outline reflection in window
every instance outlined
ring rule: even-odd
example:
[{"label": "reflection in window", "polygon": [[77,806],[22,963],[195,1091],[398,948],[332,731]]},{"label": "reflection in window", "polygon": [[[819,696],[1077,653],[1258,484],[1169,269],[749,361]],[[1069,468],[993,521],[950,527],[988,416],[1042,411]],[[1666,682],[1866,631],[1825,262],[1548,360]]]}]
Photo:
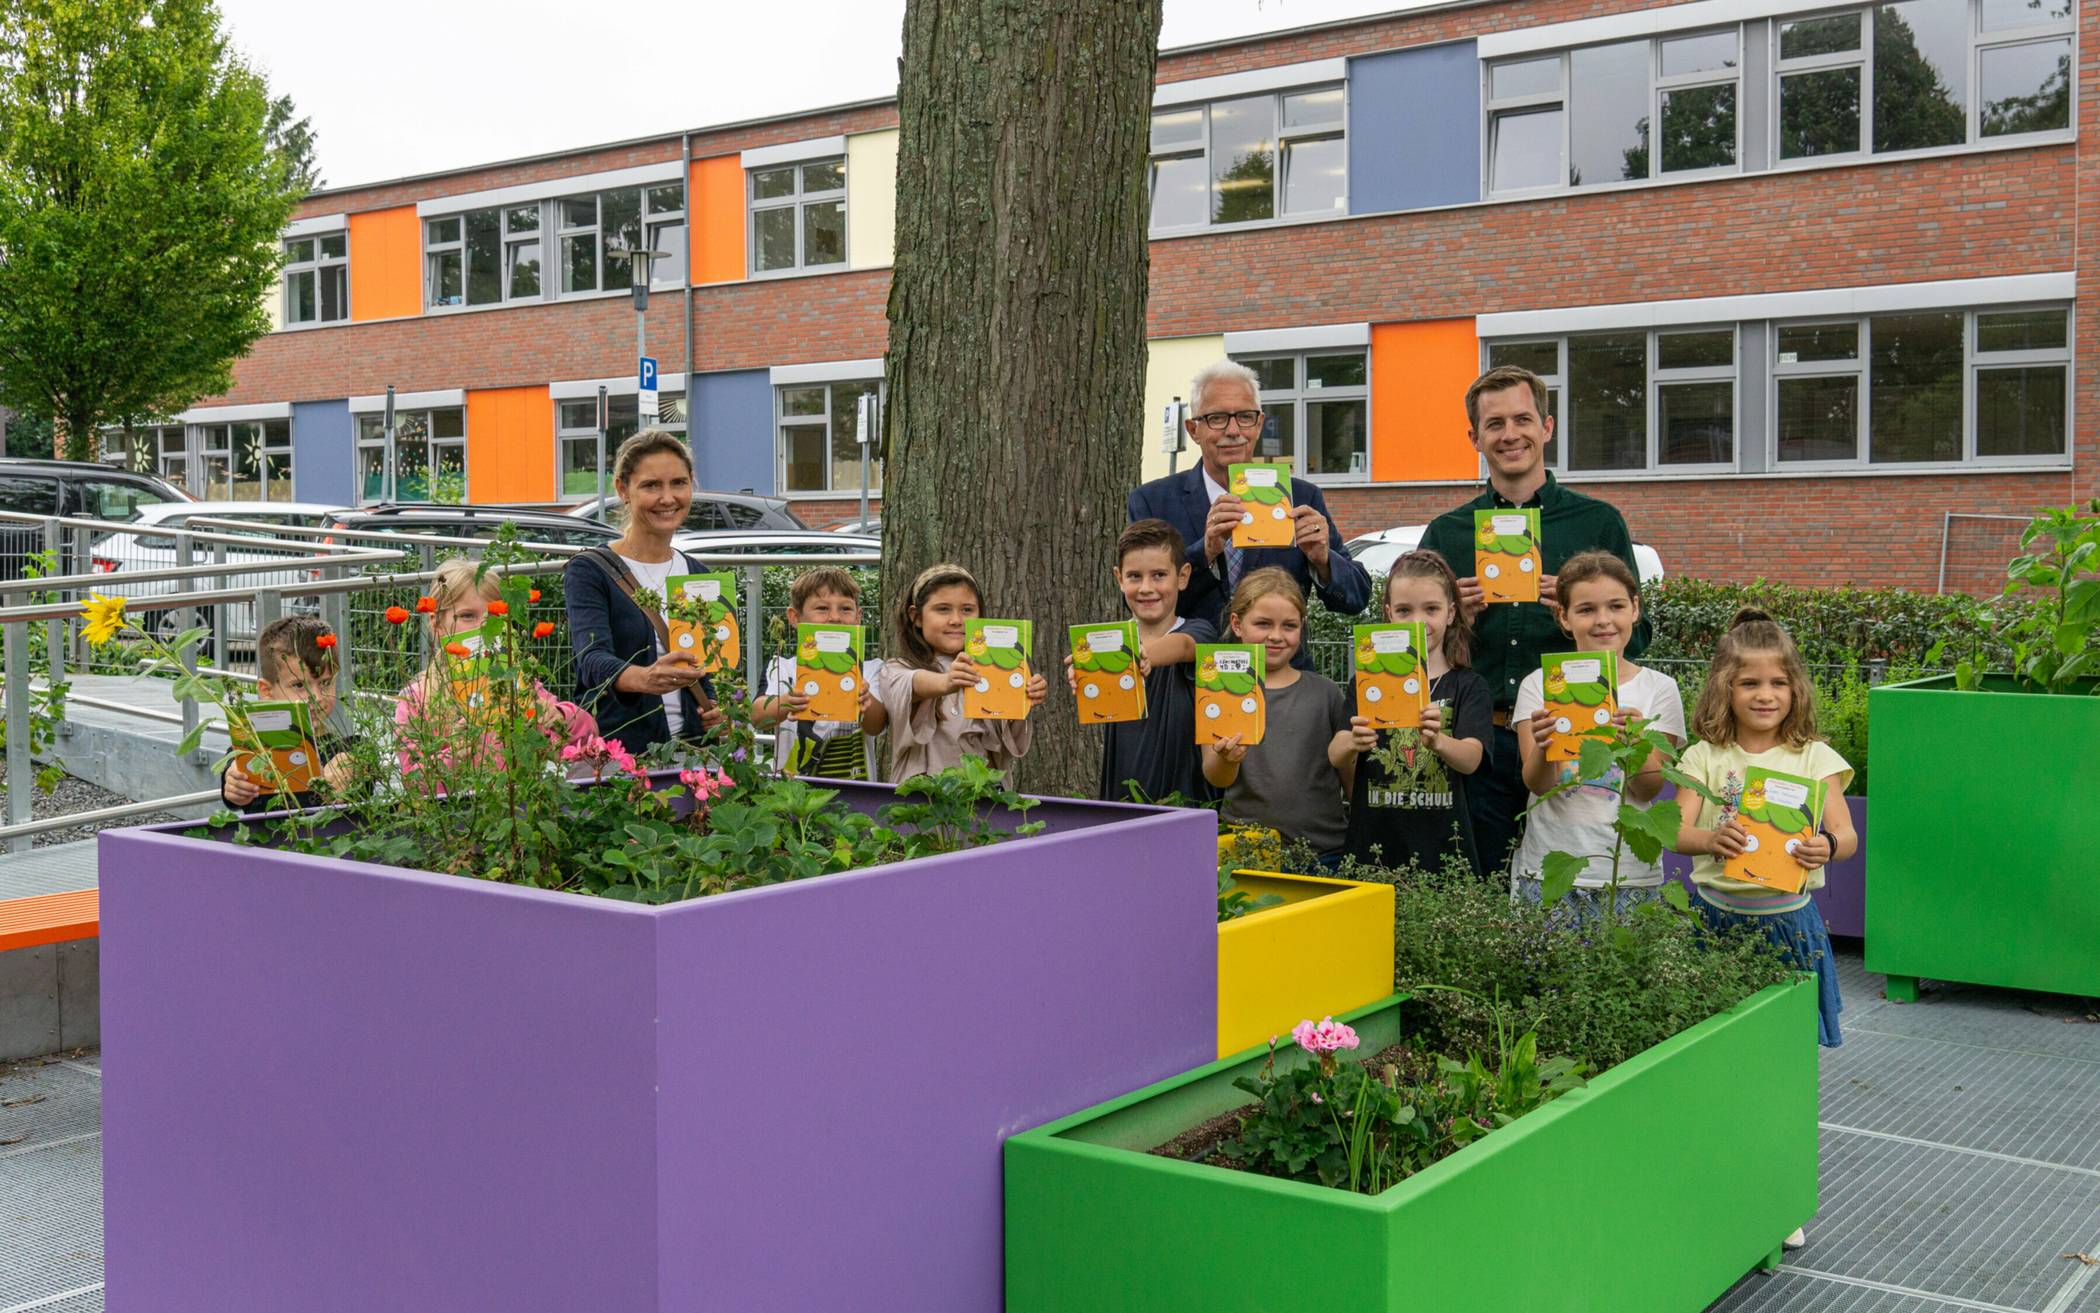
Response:
[{"label": "reflection in window", "polygon": [[1901,0],[1880,5],[1874,12],[1874,149],[1881,152],[1955,145],[1966,141],[1966,92],[1968,53],[1968,0]]},{"label": "reflection in window", "polygon": [[1980,132],[1986,137],[2066,129],[2070,121],[2071,42],[2067,39],[1983,49],[1979,55]]},{"label": "reflection in window", "polygon": [[1563,111],[1557,106],[1548,110],[1498,114],[1494,121],[1491,189],[1498,192],[1560,186],[1565,176],[1562,163]]},{"label": "reflection in window", "polygon": [[859,441],[859,406],[862,396],[880,396],[881,381],[869,379],[776,388],[776,407],[782,467],[782,488],[789,493],[849,492],[859,490],[864,456],[868,460],[867,475],[871,491],[880,491],[881,463],[873,445],[864,448]]},{"label": "reflection in window", "polygon": [[842,266],[846,261],[845,160],[833,159],[749,171],[751,268],[760,273]]},{"label": "reflection in window", "polygon": [[1358,348],[1239,360],[1256,373],[1267,418],[1256,452],[1260,459],[1287,462],[1306,476],[1327,479],[1367,479],[1370,469],[1367,351]]},{"label": "reflection in window", "polygon": [[2068,396],[2066,366],[2059,365],[1977,370],[1977,455],[1983,457],[2061,456],[2066,449]]},{"label": "reflection in window", "polygon": [[1870,353],[1870,426],[1869,459],[1875,463],[1954,461],[1962,456],[1963,317],[1959,312],[1876,316],[1869,321]]},{"label": "reflection in window", "polygon": [[1777,459],[1782,463],[1804,461],[1851,461],[1858,455],[1858,426],[1859,378],[1855,373],[1825,376],[1783,377],[1778,380]]},{"label": "reflection in window", "polygon": [[1569,468],[1574,471],[1637,470],[1647,465],[1647,334],[1579,335],[1568,339],[1569,394],[1571,405],[1571,430],[1567,435]]},{"label": "reflection in window", "polygon": [[1211,107],[1211,164],[1213,189],[1212,222],[1223,223],[1268,219],[1274,216],[1274,181],[1273,99],[1267,97],[1217,103]]},{"label": "reflection in window", "polygon": [[1150,138],[1150,229],[1160,231],[1230,223],[1258,222],[1288,216],[1332,214],[1346,207],[1347,183],[1343,90],[1339,86],[1231,99],[1203,106],[1157,110],[1152,116]]},{"label": "reflection in window", "polygon": [[1571,126],[1569,184],[1576,186],[1649,178],[1649,72],[1650,42],[1645,40],[1579,49],[1571,52],[1569,109]]}]

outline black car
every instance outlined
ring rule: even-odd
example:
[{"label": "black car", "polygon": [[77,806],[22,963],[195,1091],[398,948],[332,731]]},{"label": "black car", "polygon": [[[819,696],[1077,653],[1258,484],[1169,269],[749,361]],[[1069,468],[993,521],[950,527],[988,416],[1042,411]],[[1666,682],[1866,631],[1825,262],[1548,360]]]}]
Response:
[{"label": "black car", "polygon": [[[142,505],[196,500],[183,491],[152,475],[118,469],[102,463],[0,457],[0,511],[42,516],[67,516],[125,523],[135,520]],[[0,579],[23,579],[30,556],[46,547],[43,528],[14,521],[0,521]]]},{"label": "black car", "polygon": [[[620,537],[618,528],[562,513],[509,507],[422,503],[392,503],[334,512],[323,518],[321,527],[458,538],[488,538],[506,523],[515,525],[519,542],[585,547],[609,543]],[[377,546],[372,540],[348,539],[344,546]]]},{"label": "black car", "polygon": [[[703,532],[735,530],[803,531],[810,527],[792,512],[786,500],[749,493],[731,493],[695,490],[682,532]],[[603,521],[617,527],[624,525],[625,504],[616,497],[608,496],[602,504],[595,498],[571,509],[568,514],[577,517]]]}]

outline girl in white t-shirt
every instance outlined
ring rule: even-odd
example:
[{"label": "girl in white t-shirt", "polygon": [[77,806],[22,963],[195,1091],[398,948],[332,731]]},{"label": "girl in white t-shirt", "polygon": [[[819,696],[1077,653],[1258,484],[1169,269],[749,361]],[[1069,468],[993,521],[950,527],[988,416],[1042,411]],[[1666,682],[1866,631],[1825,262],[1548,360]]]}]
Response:
[{"label": "girl in white t-shirt", "polygon": [[[1664,784],[1658,756],[1629,780],[1616,773],[1594,781],[1560,788],[1578,774],[1576,763],[1546,760],[1554,722],[1545,708],[1543,671],[1533,671],[1522,680],[1512,713],[1526,785],[1534,799],[1521,842],[1512,859],[1512,894],[1537,902],[1542,898],[1541,872],[1547,855],[1557,851],[1590,859],[1572,891],[1556,909],[1556,919],[1582,921],[1598,914],[1613,883],[1612,855],[1619,842],[1613,826],[1622,802],[1644,808],[1653,803]],[[1661,672],[1635,665],[1624,654],[1641,614],[1638,580],[1616,554],[1592,551],[1569,558],[1555,578],[1559,620],[1575,651],[1613,653],[1618,677],[1616,725],[1639,719],[1680,746],[1686,737],[1683,703],[1675,682]],[[1621,914],[1658,897],[1664,876],[1659,863],[1644,862],[1627,850],[1619,857],[1615,910]]]}]

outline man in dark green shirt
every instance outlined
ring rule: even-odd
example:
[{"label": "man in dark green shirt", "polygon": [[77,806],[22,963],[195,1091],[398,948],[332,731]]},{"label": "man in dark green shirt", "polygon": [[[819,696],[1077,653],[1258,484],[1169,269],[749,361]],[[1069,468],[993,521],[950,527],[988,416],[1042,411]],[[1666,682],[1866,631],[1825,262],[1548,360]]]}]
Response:
[{"label": "man in dark green shirt", "polygon": [[[1483,494],[1435,519],[1426,530],[1421,546],[1439,553],[1457,576],[1462,608],[1475,632],[1472,665],[1493,690],[1496,726],[1486,763],[1469,782],[1468,800],[1483,866],[1490,872],[1505,871],[1528,797],[1509,714],[1524,676],[1539,667],[1541,654],[1568,649],[1554,603],[1557,570],[1570,558],[1587,550],[1609,550],[1637,571],[1630,534],[1619,511],[1608,503],[1561,486],[1545,466],[1544,451],[1555,430],[1543,382],[1527,370],[1504,366],[1479,377],[1466,394],[1470,439],[1490,471]],[[1475,511],[1538,507],[1542,560],[1541,602],[1487,605],[1475,567]],[[1644,615],[1626,651],[1636,657],[1649,641],[1650,627]]]}]

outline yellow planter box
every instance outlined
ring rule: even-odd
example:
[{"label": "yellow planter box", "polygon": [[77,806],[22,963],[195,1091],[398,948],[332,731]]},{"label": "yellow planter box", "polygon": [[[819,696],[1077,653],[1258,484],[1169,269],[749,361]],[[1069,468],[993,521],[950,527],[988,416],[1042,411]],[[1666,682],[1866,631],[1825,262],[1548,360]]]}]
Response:
[{"label": "yellow planter box", "polygon": [[1223,1058],[1266,1043],[1302,1020],[1336,1016],[1387,997],[1394,989],[1394,889],[1390,886],[1311,876],[1245,871],[1234,873],[1239,888],[1256,897],[1274,894],[1284,903],[1218,924],[1218,1055]]}]

